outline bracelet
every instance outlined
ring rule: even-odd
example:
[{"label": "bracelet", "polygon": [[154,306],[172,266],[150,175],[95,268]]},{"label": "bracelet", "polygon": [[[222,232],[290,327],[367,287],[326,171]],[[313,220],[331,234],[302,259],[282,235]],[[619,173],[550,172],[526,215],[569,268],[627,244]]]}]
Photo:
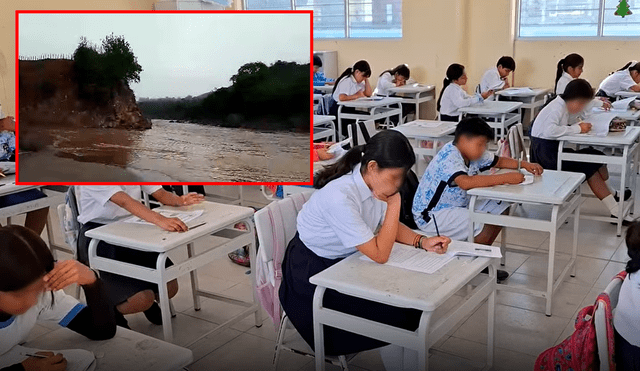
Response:
[{"label": "bracelet", "polygon": [[417,249],[421,249],[422,247],[422,240],[426,237],[422,235],[419,235],[415,244],[414,245],[415,248]]},{"label": "bracelet", "polygon": [[421,235],[417,234],[416,235],[414,238],[413,243],[414,248],[419,248],[418,245],[420,238]]}]

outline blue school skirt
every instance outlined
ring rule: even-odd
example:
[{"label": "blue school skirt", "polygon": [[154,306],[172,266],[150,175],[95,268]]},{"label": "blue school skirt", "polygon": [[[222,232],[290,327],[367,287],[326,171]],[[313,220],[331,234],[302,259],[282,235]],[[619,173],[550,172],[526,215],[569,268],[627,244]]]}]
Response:
[{"label": "blue school skirt", "polygon": [[452,116],[441,114],[440,115],[440,120],[443,121],[458,122],[459,120],[459,116]]},{"label": "blue school skirt", "polygon": [[[280,303],[289,319],[299,333],[312,349],[314,348],[313,317],[312,303],[316,286],[309,282],[309,278],[337,263],[343,259],[329,259],[318,256],[303,244],[297,233],[289,244],[282,263],[283,277],[279,292]],[[327,308],[412,331],[418,328],[422,311],[396,307],[342,294],[330,289],[325,291],[323,305]],[[325,325],[324,330],[326,355],[345,355],[381,347],[387,345],[386,343]]]},{"label": "blue school skirt", "polygon": [[[531,163],[537,163],[545,169],[553,170],[557,170],[557,163],[559,142],[555,140],[549,140],[531,136],[530,159]],[[594,163],[588,163],[568,161],[562,161],[562,171],[576,172],[585,174],[587,180],[594,175],[599,169],[606,165]],[[591,154],[596,155],[604,155],[604,153],[591,147],[587,147],[576,151],[570,148],[563,148],[564,152]]]},{"label": "blue school skirt", "polygon": [[12,206],[26,202],[35,200],[47,197],[43,192],[37,189],[30,189],[32,190],[23,191],[21,192],[0,197],[0,208]]}]

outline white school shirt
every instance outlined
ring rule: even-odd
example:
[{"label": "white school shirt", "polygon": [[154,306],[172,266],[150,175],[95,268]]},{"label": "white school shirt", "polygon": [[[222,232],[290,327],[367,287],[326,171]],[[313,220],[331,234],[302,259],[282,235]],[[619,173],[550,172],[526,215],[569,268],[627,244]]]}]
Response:
[{"label": "white school shirt", "polygon": [[603,90],[608,96],[613,96],[620,91],[629,90],[632,86],[636,85],[636,83],[631,76],[629,70],[627,69],[622,71],[618,71],[610,75],[603,80],[599,87],[599,89]]},{"label": "white school shirt", "polygon": [[566,72],[563,72],[560,78],[556,84],[556,86],[555,93],[558,95],[563,94],[569,82],[570,82],[575,79],[572,76]]},{"label": "white school shirt", "polygon": [[344,258],[351,255],[357,251],[356,247],[370,241],[381,225],[386,211],[387,204],[375,198],[373,194],[364,181],[360,171],[360,163],[351,172],[330,182],[321,189],[316,191],[304,205],[297,218],[297,227],[301,241],[318,256],[330,259]]},{"label": "white school shirt", "polygon": [[342,94],[351,95],[355,94],[359,91],[365,89],[365,81],[358,83],[351,74],[350,76],[343,78],[338,84],[332,96],[335,101],[340,101],[339,96]]},{"label": "white school shirt", "polygon": [[563,98],[558,96],[543,109],[540,112],[536,118],[532,128],[531,136],[543,139],[553,140],[564,135],[574,134],[578,134],[582,131],[578,124],[570,124],[569,119],[571,118]]},{"label": "white school shirt", "polygon": [[458,116],[459,114],[457,110],[463,107],[467,107],[482,102],[483,98],[480,94],[470,95],[465,92],[460,85],[452,82],[445,89],[442,95],[440,113],[449,116]]},{"label": "white school shirt", "polygon": [[[486,71],[483,76],[480,83],[480,92],[483,93],[489,90],[493,90],[495,91],[503,89],[505,85],[505,81],[501,78],[499,73],[497,67],[495,67]],[[496,98],[492,95],[487,98],[487,100],[493,100]]]},{"label": "white school shirt", "polygon": [[53,292],[53,298],[51,292],[47,291],[42,293],[36,305],[28,310],[23,314],[10,317],[6,322],[0,322],[0,368],[6,367],[11,365],[2,364],[2,355],[6,353],[15,346],[25,341],[30,332],[37,322],[42,321],[52,323],[56,323],[61,326],[66,327],[86,305],[80,303],[73,297],[64,293],[64,291],[60,290]]},{"label": "white school shirt", "polygon": [[618,303],[614,313],[614,327],[623,338],[636,347],[640,347],[640,272],[636,272],[627,275],[621,286],[619,296]]},{"label": "white school shirt", "polygon": [[[602,107],[604,102],[598,98],[592,100],[590,104],[586,106],[584,111],[578,114],[570,114],[568,122],[571,124],[579,122],[579,117],[586,117],[590,113],[591,113],[593,108]],[[555,89],[557,95],[563,94],[569,82],[573,81],[574,79],[571,75],[564,71],[562,75],[556,85],[556,91]]]},{"label": "white school shirt", "polygon": [[392,76],[390,72],[386,72],[380,76],[377,82],[376,88],[374,92],[375,95],[386,96],[390,95],[388,89],[389,89],[397,86],[393,81],[394,77]]},{"label": "white school shirt", "polygon": [[119,192],[124,192],[137,201],[141,201],[142,191],[150,195],[163,187],[159,186],[133,186],[118,185],[114,186],[79,186],[79,194],[78,201],[80,212],[77,220],[81,223],[93,222],[103,224],[109,224],[132,215],[127,210],[110,201],[111,196]]}]

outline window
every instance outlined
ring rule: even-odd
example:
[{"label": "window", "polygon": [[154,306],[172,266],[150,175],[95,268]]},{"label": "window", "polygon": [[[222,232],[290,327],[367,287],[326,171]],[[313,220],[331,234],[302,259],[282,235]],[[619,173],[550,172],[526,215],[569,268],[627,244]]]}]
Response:
[{"label": "window", "polygon": [[519,37],[525,38],[532,37],[591,37],[616,36],[620,37],[635,36],[640,36],[640,0],[625,0],[634,14],[623,17],[614,15],[619,4],[619,0],[520,0],[519,17]]},{"label": "window", "polygon": [[275,9],[296,10],[313,10],[314,38],[395,38],[402,37],[402,0],[245,0],[245,8],[249,10]]}]

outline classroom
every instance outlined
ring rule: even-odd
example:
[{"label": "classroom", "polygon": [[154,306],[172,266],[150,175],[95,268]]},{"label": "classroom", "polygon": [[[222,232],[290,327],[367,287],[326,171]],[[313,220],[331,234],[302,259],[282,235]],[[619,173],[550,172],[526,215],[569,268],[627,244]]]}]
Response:
[{"label": "classroom", "polygon": [[[1,118],[0,127],[0,185],[0,370],[399,370],[640,370],[640,293],[636,290],[640,267],[640,222],[634,221],[639,210],[640,140],[640,20],[640,2],[633,0],[374,0],[363,2],[344,0],[235,0],[222,4],[206,0],[146,0],[78,1],[8,0],[0,17],[5,32],[0,37]],[[223,185],[16,185],[16,164],[6,149],[16,127],[15,10],[72,10],[313,10],[313,184]]]}]

